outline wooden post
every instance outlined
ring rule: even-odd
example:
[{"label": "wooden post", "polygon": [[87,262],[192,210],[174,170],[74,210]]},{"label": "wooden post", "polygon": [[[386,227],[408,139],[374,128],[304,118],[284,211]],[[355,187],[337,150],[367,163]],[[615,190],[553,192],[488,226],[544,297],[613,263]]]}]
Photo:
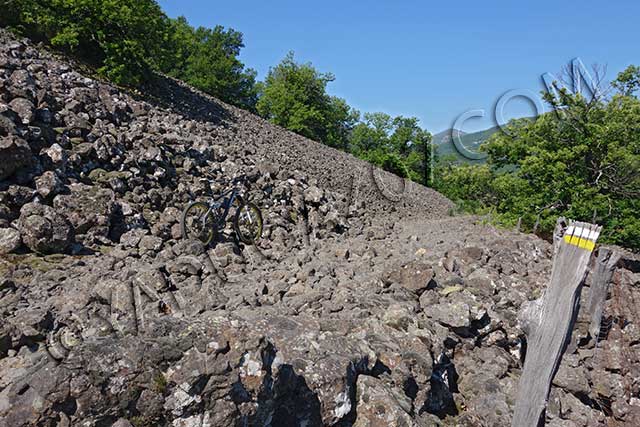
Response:
[{"label": "wooden post", "polygon": [[590,257],[602,227],[586,223],[570,222],[566,229],[562,226],[564,219],[558,219],[554,259],[550,282],[543,298],[540,310],[531,310],[528,319],[530,327],[527,342],[527,351],[524,365],[518,388],[516,404],[512,423],[512,427],[536,427],[540,424],[547,402],[551,383],[561,359],[566,344],[571,334],[572,325],[578,300],[580,287],[585,277]]},{"label": "wooden post", "polygon": [[606,248],[599,248],[590,288],[589,300],[587,306],[588,312],[591,319],[589,328],[589,332],[592,338],[597,342],[600,331],[601,320],[605,301],[606,299],[608,287],[615,269],[621,257],[619,253]]}]

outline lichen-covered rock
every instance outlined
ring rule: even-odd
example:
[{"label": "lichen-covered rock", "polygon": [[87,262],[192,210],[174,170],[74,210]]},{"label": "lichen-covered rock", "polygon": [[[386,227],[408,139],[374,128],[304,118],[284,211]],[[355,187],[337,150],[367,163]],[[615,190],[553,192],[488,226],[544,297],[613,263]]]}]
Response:
[{"label": "lichen-covered rock", "polygon": [[35,117],[35,108],[34,104],[30,101],[24,98],[14,98],[9,104],[9,106],[19,117],[23,124],[27,125],[32,123]]},{"label": "lichen-covered rock", "polygon": [[16,136],[0,136],[0,159],[3,159],[0,163],[0,181],[8,178],[22,168],[31,164],[32,155],[28,143],[22,139]]},{"label": "lichen-covered rock", "polygon": [[363,375],[358,378],[356,389],[357,417],[353,427],[409,427],[418,425],[402,406],[398,399],[409,401],[409,407],[411,406],[409,397],[405,395],[394,395],[383,382],[373,377]]},{"label": "lichen-covered rock", "polygon": [[116,208],[114,191],[95,186],[89,186],[82,184],[69,185],[70,194],[57,195],[53,201],[53,205],[56,211],[65,215],[74,226],[74,230],[77,235],[90,233],[94,235],[108,236],[111,225],[112,217]]},{"label": "lichen-covered rock", "polygon": [[[538,238],[481,224],[468,217],[447,217],[451,202],[432,190],[385,173],[353,157],[284,130],[172,80],[158,76],[149,80],[141,99],[74,71],[69,65],[0,29],[0,155],[17,160],[0,164],[0,245],[18,252],[0,256],[0,427],[51,425],[285,426],[417,425],[509,426],[526,344],[518,313],[527,306],[534,310],[551,272],[552,245]],[[555,378],[546,415],[549,426],[637,425],[640,414],[637,398],[640,328],[630,302],[639,300],[638,260],[624,265],[605,308],[605,319],[613,319],[596,342],[584,333],[574,341]],[[180,221],[183,208],[193,200],[205,201],[231,188],[234,175],[247,177],[237,188],[263,211],[263,237],[254,245],[238,244],[229,216],[210,246],[182,236]],[[75,231],[82,245],[73,245]]]},{"label": "lichen-covered rock", "polygon": [[40,176],[35,179],[36,189],[39,195],[46,199],[52,198],[56,195],[63,191],[64,187],[63,183],[54,171],[47,171]]},{"label": "lichen-covered rock", "polygon": [[436,286],[432,281],[435,275],[431,266],[420,262],[413,261],[400,266],[389,272],[385,279],[390,283],[396,283],[413,292],[419,295],[430,286]]},{"label": "lichen-covered rock", "polygon": [[36,203],[30,203],[23,206],[20,212],[20,217],[18,223],[18,228],[24,244],[33,251],[41,253],[63,253],[69,250],[74,240],[74,233],[72,225],[65,217],[49,206]]},{"label": "lichen-covered rock", "polygon": [[18,249],[22,245],[22,240],[19,231],[13,228],[0,228],[0,255],[5,254],[11,253]]}]

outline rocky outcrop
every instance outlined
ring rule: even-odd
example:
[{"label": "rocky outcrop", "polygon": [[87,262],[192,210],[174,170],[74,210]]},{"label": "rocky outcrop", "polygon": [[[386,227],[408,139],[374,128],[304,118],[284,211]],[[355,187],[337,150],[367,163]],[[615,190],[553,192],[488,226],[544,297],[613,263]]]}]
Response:
[{"label": "rocky outcrop", "polygon": [[[449,201],[432,190],[396,179],[348,155],[277,128],[247,112],[226,105],[168,78],[149,83],[146,100],[75,72],[71,66],[0,31],[0,156],[15,160],[0,167],[0,427],[36,425],[139,426],[154,425],[183,426],[509,426],[527,341],[517,313],[540,297],[551,268],[552,245],[533,236],[493,228],[466,217],[448,218]],[[589,337],[583,317],[553,384],[546,425],[583,426],[638,423],[638,326],[632,302],[638,300],[639,262],[626,260],[605,308],[605,324],[600,337]],[[242,192],[263,210],[264,236],[255,246],[238,245],[229,226],[210,247],[182,238],[178,221],[185,203],[221,193],[236,174],[248,177]]]}]

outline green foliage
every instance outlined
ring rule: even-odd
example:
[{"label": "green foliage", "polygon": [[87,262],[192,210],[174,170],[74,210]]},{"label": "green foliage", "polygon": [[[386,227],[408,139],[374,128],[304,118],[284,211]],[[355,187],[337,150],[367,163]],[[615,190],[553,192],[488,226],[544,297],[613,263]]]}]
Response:
[{"label": "green foliage", "polygon": [[272,122],[307,137],[337,148],[346,148],[348,135],[359,116],[358,112],[349,107],[344,100],[327,94],[326,89],[327,84],[335,79],[331,73],[320,73],[310,64],[300,64],[295,61],[293,52],[289,52],[282,62],[275,67],[270,69],[262,88],[262,92],[257,104],[258,113]]},{"label": "green foliage", "polygon": [[400,116],[394,118],[384,113],[365,113],[363,121],[357,124],[351,133],[349,149],[356,155],[400,176],[406,177],[418,182],[428,185],[430,181],[431,143],[431,134],[419,126],[417,118],[407,118]]},{"label": "green foliage", "polygon": [[168,383],[165,376],[164,376],[162,372],[156,372],[153,377],[153,382],[152,386],[155,391],[161,394],[165,393],[167,389]]},{"label": "green foliage", "polygon": [[221,26],[217,26],[212,29],[202,27],[194,28],[189,25],[184,17],[180,17],[170,22],[170,27],[169,54],[166,61],[162,65],[163,71],[225,101],[244,108],[254,110],[257,101],[256,72],[251,69],[245,70],[243,64],[238,58],[240,50],[244,47],[242,33],[231,29],[225,29]]},{"label": "green foliage", "polygon": [[184,18],[172,20],[164,14],[155,0],[5,0],[0,3],[5,8],[0,18],[0,24],[36,40],[43,41],[96,67],[99,73],[117,84],[138,85],[148,78],[150,72],[154,70],[167,73],[225,101],[247,108],[254,108],[257,96],[254,70],[244,70],[244,66],[237,58],[243,45],[241,32],[217,26],[213,29],[191,27]]},{"label": "green foliage", "polygon": [[257,105],[257,112],[272,122],[307,137],[353,154],[399,176],[425,183],[429,182],[431,151],[431,134],[419,127],[417,118],[393,117],[383,113],[365,113],[361,121],[359,113],[353,109],[342,99],[327,94],[327,84],[335,79],[332,74],[319,72],[310,64],[300,64],[295,61],[293,53],[289,53],[280,64],[270,70],[264,84]]},{"label": "green foliage", "polygon": [[387,114],[379,112],[375,113],[365,113],[362,121],[355,126],[350,137],[350,147],[353,153],[361,157],[365,157],[367,153],[379,150],[391,151],[392,149],[389,139],[389,134],[392,129],[392,118]]},{"label": "green foliage", "polygon": [[[492,172],[487,165],[469,165],[465,164],[458,166],[451,164],[445,166],[440,161],[436,176],[436,184],[438,189],[445,194],[453,201],[466,210],[477,212],[495,203],[496,200],[492,186],[494,177]],[[474,196],[472,199],[470,195]]]},{"label": "green foliage", "polygon": [[546,94],[546,101],[557,110],[543,115],[534,121],[524,119],[511,122],[504,133],[496,133],[485,146],[489,159],[488,166],[470,166],[448,169],[439,167],[437,187],[451,198],[465,201],[468,209],[474,211],[493,205],[501,222],[514,225],[521,217],[523,227],[534,228],[544,234],[552,232],[557,217],[563,215],[573,219],[598,222],[604,226],[601,240],[640,250],[640,146],[640,100],[628,94],[632,93],[628,68],[613,85],[622,91],[609,99],[588,99],[559,89],[557,96]]},{"label": "green foliage", "polygon": [[403,161],[397,154],[386,151],[382,149],[378,149],[367,152],[362,158],[367,161],[387,171],[404,178],[410,178],[410,172]]},{"label": "green foliage", "polygon": [[640,66],[630,65],[623,71],[618,75],[616,80],[612,84],[622,95],[627,96],[632,96],[640,87]]},{"label": "green foliage", "polygon": [[156,65],[155,59],[163,56],[164,42],[167,38],[168,20],[154,0],[15,0],[9,3],[7,12],[0,19],[0,24],[9,26],[34,39],[48,42],[53,46],[98,66],[98,72],[118,83],[129,84],[139,84],[150,67]]}]

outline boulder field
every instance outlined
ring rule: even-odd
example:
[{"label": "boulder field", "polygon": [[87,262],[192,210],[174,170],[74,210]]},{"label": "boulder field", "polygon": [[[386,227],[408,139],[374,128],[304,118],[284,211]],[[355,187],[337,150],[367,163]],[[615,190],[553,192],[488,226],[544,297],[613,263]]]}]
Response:
[{"label": "boulder field", "polygon": [[[83,68],[0,29],[0,427],[33,426],[173,426],[177,427],[234,426],[308,427],[510,426],[519,376],[526,353],[526,338],[518,317],[523,306],[542,295],[551,270],[553,247],[535,236],[495,228],[474,217],[449,215],[454,205],[436,191],[399,179],[351,156],[276,127],[250,113],[225,104],[170,78],[156,75],[141,92],[123,90],[79,72]],[[640,261],[626,253],[609,292],[600,337],[588,336],[589,319],[581,312],[552,387],[546,415],[547,427],[640,426],[640,329],[638,323]],[[264,233],[255,247],[238,244],[229,225],[210,246],[182,238],[179,222],[182,210],[191,200],[204,200],[228,188],[232,177],[247,176],[242,191],[263,210]],[[581,299],[588,298],[590,279],[588,275]]]}]

